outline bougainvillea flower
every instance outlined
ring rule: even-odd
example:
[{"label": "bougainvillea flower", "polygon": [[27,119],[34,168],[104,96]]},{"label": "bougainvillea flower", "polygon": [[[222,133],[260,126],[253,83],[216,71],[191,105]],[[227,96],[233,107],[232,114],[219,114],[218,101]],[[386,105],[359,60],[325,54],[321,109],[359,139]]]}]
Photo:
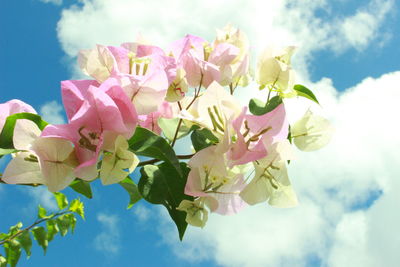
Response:
[{"label": "bougainvillea flower", "polygon": [[139,76],[125,75],[121,74],[116,76],[129,100],[133,103],[138,114],[141,115],[146,115],[157,110],[160,104],[164,101],[168,88],[168,78],[164,70],[158,69],[154,69],[153,72],[148,73],[144,76]]},{"label": "bougainvillea flower", "polygon": [[[25,103],[22,101],[15,99],[4,103],[0,104],[0,132],[1,132],[6,121],[7,117],[13,114],[25,112],[29,113],[33,113],[36,114],[36,112],[30,105]],[[25,120],[18,120],[17,123],[23,121],[27,121]]]},{"label": "bougainvillea flower", "polygon": [[135,169],[139,162],[139,160],[136,155],[132,152],[128,150],[129,146],[127,141],[124,137],[120,135],[115,140],[114,148],[110,151],[105,152],[102,161],[100,172],[100,177],[103,185],[107,185],[120,182],[128,176]]},{"label": "bougainvillea flower", "polygon": [[147,115],[139,115],[139,125],[144,128],[148,129],[153,132],[159,135],[160,135],[162,130],[160,127],[158,123],[158,119],[161,118],[166,118],[168,119],[173,117],[173,111],[170,104],[168,102],[164,101],[158,108],[158,110]]},{"label": "bougainvillea flower", "polygon": [[236,168],[231,168],[227,166],[227,161],[224,152],[218,144],[204,149],[195,154],[188,164],[191,168],[185,188],[185,194],[193,196],[207,198],[211,211],[221,214],[230,214],[237,213],[246,206],[244,202],[239,196],[240,191],[244,188],[245,184],[242,173]]},{"label": "bougainvillea flower", "polygon": [[270,205],[283,208],[296,206],[298,202],[296,195],[290,183],[287,172],[286,165],[286,161],[294,158],[291,146],[289,142],[286,140],[274,144],[271,148],[271,152],[265,158],[257,160],[254,164],[255,170],[255,175],[249,184],[244,188],[240,194],[240,197],[247,203],[251,205],[267,201]]},{"label": "bougainvillea flower", "polygon": [[291,137],[294,143],[300,150],[305,151],[313,151],[321,148],[330,142],[333,132],[333,128],[330,122],[326,119],[320,116],[313,114],[309,109],[305,114],[300,120],[293,124],[291,128]]},{"label": "bougainvillea flower", "polygon": [[80,88],[80,90],[74,90],[79,86],[86,83],[79,83],[75,81],[68,81],[63,83],[63,99],[64,103],[75,103],[70,99],[83,99],[80,104],[79,109],[76,109],[77,105],[70,109],[69,123],[64,125],[51,125],[46,127],[41,135],[45,136],[62,138],[69,140],[74,143],[78,159],[80,164],[75,171],[77,177],[87,180],[91,180],[97,177],[96,165],[103,144],[113,143],[117,133],[127,138],[131,137],[137,124],[137,115],[133,106],[115,79],[110,78],[98,87],[91,85],[87,88]]},{"label": "bougainvillea flower", "polygon": [[184,98],[185,95],[188,91],[188,84],[185,77],[186,73],[183,68],[180,68],[176,70],[176,77],[174,81],[170,84],[166,95],[165,100],[169,102],[175,102],[179,101]]},{"label": "bougainvillea flower", "polygon": [[3,175],[2,180],[11,184],[44,184],[48,186],[49,191],[53,192],[61,190],[68,186],[75,177],[74,170],[78,163],[74,152],[74,148],[71,142],[63,139],[57,138],[39,137],[40,131],[34,123],[30,122],[30,127],[25,127],[16,132],[14,146],[18,149],[24,152],[18,152],[7,166]]},{"label": "bougainvillea flower", "polygon": [[200,37],[190,35],[186,35],[185,37],[172,43],[168,51],[170,51],[170,55],[176,60],[177,68],[183,68],[186,73],[186,78],[190,87],[199,87],[200,85],[207,87],[214,81],[218,81],[220,78],[220,72],[218,66],[207,61],[209,56],[211,48],[206,40]]},{"label": "bougainvillea flower", "polygon": [[114,58],[112,54],[106,46],[101,45],[97,45],[96,48],[87,50],[81,50],[78,55],[78,62],[81,69],[85,74],[92,77],[98,81],[98,82],[102,82],[108,79],[110,76],[116,63]]},{"label": "bougainvillea flower", "polygon": [[260,116],[246,114],[246,108],[244,108],[240,116],[235,119],[232,124],[236,134],[235,142],[231,146],[230,150],[228,153],[228,157],[232,162],[233,165],[243,164],[257,160],[264,157],[269,153],[271,145],[275,143],[286,139],[288,135],[288,129],[289,125],[286,116],[284,105],[282,103],[272,111]]},{"label": "bougainvillea flower", "polygon": [[177,208],[177,210],[183,211],[187,213],[185,220],[190,225],[203,228],[205,225],[208,219],[208,211],[205,205],[206,200],[203,198],[199,198],[193,201],[187,200],[186,199],[182,201],[181,202]]},{"label": "bougainvillea flower", "polygon": [[291,54],[292,55],[294,51],[294,47],[289,47],[285,49],[279,50],[273,47],[267,47],[262,53],[259,57],[257,64],[256,77],[257,82],[261,88],[268,86],[270,90],[274,90],[280,93],[281,97],[292,97],[297,95],[293,88],[294,84],[294,78],[295,74],[290,65]]},{"label": "bougainvillea flower", "polygon": [[204,94],[199,97],[188,110],[181,112],[182,118],[193,122],[209,129],[218,137],[222,139],[226,130],[226,126],[230,126],[227,122],[232,120],[241,114],[242,108],[238,101],[221,86],[217,82],[213,82],[207,89]]}]

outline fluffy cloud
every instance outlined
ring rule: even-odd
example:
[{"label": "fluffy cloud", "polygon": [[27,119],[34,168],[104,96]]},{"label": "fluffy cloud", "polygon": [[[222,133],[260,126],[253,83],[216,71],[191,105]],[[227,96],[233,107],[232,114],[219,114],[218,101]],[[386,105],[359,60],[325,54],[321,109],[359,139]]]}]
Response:
[{"label": "fluffy cloud", "polygon": [[102,230],[94,239],[94,245],[95,249],[99,251],[104,252],[105,255],[116,254],[119,252],[120,246],[120,231],[118,225],[119,218],[115,215],[102,213],[97,213],[97,220],[100,222]]},{"label": "fluffy cloud", "polygon": [[54,101],[51,101],[44,104],[40,107],[40,114],[43,118],[46,121],[52,124],[61,124],[65,123],[64,117],[63,114],[63,108],[58,102]]},{"label": "fluffy cloud", "polygon": [[[292,162],[289,167],[290,176],[301,202],[299,207],[292,209],[277,209],[261,205],[249,208],[236,216],[226,217],[215,215],[203,230],[190,228],[184,242],[180,244],[176,240],[176,232],[163,234],[165,242],[171,245],[178,256],[189,261],[211,259],[224,266],[307,266],[316,261],[325,266],[398,266],[397,249],[400,245],[400,239],[393,235],[393,231],[400,222],[400,215],[396,212],[400,197],[396,189],[400,189],[400,160],[397,149],[400,145],[400,140],[397,136],[400,129],[396,122],[396,114],[400,114],[400,92],[397,86],[400,80],[400,72],[394,72],[375,79],[369,78],[341,94],[335,91],[329,79],[324,79],[314,85],[325,112],[335,125],[336,133],[330,145],[319,151],[311,153],[298,152],[298,160]],[[308,107],[317,108],[300,100],[293,100],[288,103],[289,112],[301,114]],[[380,102],[376,95],[384,96],[385,101]]]},{"label": "fluffy cloud", "polygon": [[48,191],[47,187],[41,186],[40,187],[32,188],[28,188],[26,189],[28,194],[33,198],[33,200],[29,208],[36,209],[37,209],[37,205],[39,204],[45,208],[45,209],[50,211],[54,211],[58,210],[57,204],[52,193]]}]

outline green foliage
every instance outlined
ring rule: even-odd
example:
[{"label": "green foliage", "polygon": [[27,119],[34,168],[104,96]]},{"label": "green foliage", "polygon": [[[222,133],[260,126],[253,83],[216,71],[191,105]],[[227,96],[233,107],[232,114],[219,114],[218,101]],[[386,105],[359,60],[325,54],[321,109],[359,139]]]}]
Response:
[{"label": "green foliage", "polygon": [[18,113],[7,117],[6,121],[0,135],[0,148],[7,149],[13,149],[13,138],[14,130],[16,123],[17,120],[21,119],[25,119],[29,120],[33,122],[38,126],[40,130],[42,130],[49,124],[46,122],[38,115],[30,113]]},{"label": "green foliage", "polygon": [[[55,193],[54,195],[60,210],[55,213],[48,213],[44,208],[39,205],[38,210],[38,217],[36,221],[25,229],[20,221],[15,225],[10,227],[8,233],[0,233],[0,245],[4,246],[5,257],[0,254],[0,267],[12,266],[16,266],[20,258],[22,250],[24,250],[27,257],[31,257],[32,241],[32,236],[36,240],[38,245],[42,247],[45,254],[49,244],[59,232],[61,236],[65,236],[71,229],[72,234],[75,229],[77,221],[75,214],[79,215],[84,219],[84,208],[83,203],[78,199],[74,199],[68,206],[68,201],[65,195],[61,193]],[[45,226],[41,226],[39,225],[45,222]]]},{"label": "green foliage", "polygon": [[31,236],[29,231],[24,231],[17,239],[21,246],[24,250],[28,258],[31,256],[32,241]]},{"label": "green foliage", "polygon": [[124,180],[119,183],[128,193],[130,198],[129,205],[128,203],[127,209],[129,209],[142,198],[142,197],[139,192],[138,187],[135,183],[130,177],[126,177]]},{"label": "green foliage", "polygon": [[145,200],[153,204],[161,204],[165,206],[178,229],[180,239],[182,240],[187,226],[185,219],[186,217],[186,213],[176,209],[183,199],[193,200],[193,197],[184,194],[184,189],[190,169],[188,168],[186,163],[180,163],[181,172],[179,174],[172,165],[166,162],[163,163],[158,165],[146,165],[141,170],[141,177],[138,186],[139,191]]},{"label": "green foliage", "polygon": [[44,251],[44,253],[46,253],[48,245],[47,233],[44,227],[38,226],[36,227],[35,227],[31,230],[34,238],[37,241],[38,245],[42,247]]},{"label": "green foliage", "polygon": [[81,194],[90,199],[93,197],[90,183],[86,181],[79,179],[75,179],[70,185],[71,188],[78,193]]},{"label": "green foliage", "polygon": [[298,96],[304,97],[309,99],[313,101],[318,104],[320,104],[319,103],[316,97],[311,90],[302,85],[295,85],[294,88]]},{"label": "green foliage", "polygon": [[263,115],[273,110],[279,105],[282,103],[282,99],[278,96],[274,96],[266,103],[258,99],[254,98],[250,100],[249,105],[249,109],[251,113],[258,116]]},{"label": "green foliage", "polygon": [[193,146],[196,151],[196,152],[217,143],[219,141],[218,138],[208,129],[205,128],[201,129],[195,129],[191,135],[191,139]]},{"label": "green foliage", "polygon": [[65,195],[61,193],[57,192],[54,193],[54,194],[58,207],[60,210],[65,209],[68,205],[68,201]]},{"label": "green foliage", "polygon": [[69,211],[71,211],[81,216],[83,220],[84,218],[85,220],[84,213],[84,206],[82,202],[78,199],[74,199],[71,203],[69,209]]},{"label": "green foliage", "polygon": [[136,154],[142,156],[151,157],[163,161],[167,162],[175,168],[177,172],[181,175],[181,171],[177,157],[174,150],[168,143],[165,139],[146,129],[145,128],[137,127],[134,134],[132,138],[128,141],[130,149]]}]

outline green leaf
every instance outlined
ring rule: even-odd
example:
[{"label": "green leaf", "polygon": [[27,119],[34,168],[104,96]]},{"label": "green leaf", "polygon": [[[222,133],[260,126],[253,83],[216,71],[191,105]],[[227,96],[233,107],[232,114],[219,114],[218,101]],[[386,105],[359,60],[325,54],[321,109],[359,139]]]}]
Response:
[{"label": "green leaf", "polygon": [[[175,118],[169,119],[160,117],[158,120],[158,124],[162,130],[165,137],[171,141],[172,141],[175,135],[176,129],[179,123],[180,118]],[[177,135],[177,139],[187,136],[190,132],[198,128],[200,127],[196,125],[192,125],[190,128],[185,125],[186,124],[182,122]]]},{"label": "green leaf", "polygon": [[83,203],[79,200],[78,199],[74,199],[71,203],[69,209],[71,211],[81,216],[83,220],[84,218],[85,220],[84,213],[84,207]]},{"label": "green leaf", "polygon": [[274,96],[267,102],[269,103],[264,103],[264,102],[258,99],[254,98],[250,100],[249,105],[249,109],[251,113],[258,116],[263,115],[273,110],[279,105],[282,103],[282,99],[278,96]]},{"label": "green leaf", "polygon": [[169,164],[165,162],[159,165],[146,165],[141,170],[141,177],[138,186],[139,191],[145,200],[154,204],[161,204],[165,206],[178,229],[180,239],[182,240],[187,226],[185,219],[186,217],[186,213],[176,209],[183,199],[193,200],[193,197],[184,194],[184,189],[188,174],[190,170],[185,163],[180,163],[182,176]]},{"label": "green leaf", "polygon": [[165,139],[146,129],[141,127],[137,127],[133,136],[128,142],[130,148],[135,154],[139,155],[153,158],[168,162],[175,167],[176,171],[181,175],[181,171],[179,163],[174,150],[168,143]]},{"label": "green leaf", "polygon": [[19,222],[15,225],[10,227],[9,230],[9,235],[13,235],[19,231],[23,226],[22,222]]},{"label": "green leaf", "polygon": [[71,188],[78,193],[79,193],[90,199],[93,197],[90,183],[86,181],[79,179],[75,179],[70,185]]},{"label": "green leaf", "polygon": [[6,258],[4,258],[0,253],[0,267],[6,267],[7,266],[7,262]]},{"label": "green leaf", "polygon": [[311,90],[302,85],[296,85],[295,84],[294,89],[297,93],[298,96],[304,97],[309,99],[313,101],[318,104],[320,104],[319,103],[316,97]]},{"label": "green leaf", "polygon": [[65,209],[68,205],[68,201],[66,197],[63,193],[57,192],[55,192],[54,195],[58,206],[60,210]]},{"label": "green leaf", "polygon": [[43,249],[45,254],[48,246],[48,242],[47,235],[45,228],[41,227],[35,227],[31,230],[34,237],[34,238]]},{"label": "green leaf", "polygon": [[4,247],[6,255],[7,262],[11,267],[15,267],[17,264],[19,260],[21,253],[21,246],[19,242],[15,240],[11,240],[11,241],[4,244]]},{"label": "green leaf", "polygon": [[46,222],[47,230],[47,239],[49,242],[53,240],[55,235],[60,231],[58,226],[55,220],[49,220]]},{"label": "green leaf", "polygon": [[44,209],[39,203],[38,208],[38,218],[47,218],[48,216],[47,217],[47,213],[46,209]]},{"label": "green leaf", "polygon": [[62,215],[56,219],[56,222],[60,231],[61,236],[65,236],[68,232],[69,229],[71,225],[70,219],[64,215]]},{"label": "green leaf", "polygon": [[204,128],[202,129],[198,129],[193,131],[191,135],[191,139],[193,146],[196,151],[199,151],[214,144],[218,143],[218,138],[208,129]]},{"label": "green leaf", "polygon": [[31,256],[32,241],[31,238],[30,233],[29,231],[25,231],[21,233],[17,239],[21,246],[24,250],[25,251],[28,258]]},{"label": "green leaf", "polygon": [[130,197],[130,200],[127,209],[129,209],[142,198],[142,197],[139,192],[138,187],[135,183],[130,177],[126,177],[124,180],[119,183],[128,193]]},{"label": "green leaf", "polygon": [[12,149],[4,149],[0,148],[0,158],[1,158],[5,155],[6,155],[17,152],[20,150]]},{"label": "green leaf", "polygon": [[68,214],[64,215],[69,221],[70,226],[72,234],[74,233],[77,221],[77,220],[74,215],[75,214]]},{"label": "green leaf", "polygon": [[29,120],[33,122],[38,126],[40,130],[42,130],[49,124],[43,120],[42,119],[39,115],[30,113],[19,113],[8,116],[5,123],[0,135],[0,148],[6,149],[10,149],[14,148],[13,145],[13,138],[14,130],[16,123],[17,120],[21,119],[25,119]]}]

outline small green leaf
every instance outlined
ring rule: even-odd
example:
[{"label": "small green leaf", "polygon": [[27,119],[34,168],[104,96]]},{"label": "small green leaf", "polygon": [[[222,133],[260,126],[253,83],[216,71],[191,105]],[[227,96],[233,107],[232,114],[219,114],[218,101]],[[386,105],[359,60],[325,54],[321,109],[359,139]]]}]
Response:
[{"label": "small green leaf", "polygon": [[74,199],[71,203],[69,209],[71,211],[79,215],[84,219],[85,219],[84,214],[84,207],[83,203],[79,200],[78,199]]},{"label": "small green leaf", "polygon": [[47,239],[49,242],[53,240],[55,235],[60,231],[58,226],[55,220],[49,220],[46,222],[47,230]]},{"label": "small green leaf", "polygon": [[10,227],[9,230],[9,235],[13,235],[20,230],[23,226],[22,222],[19,222],[15,225]]},{"label": "small green leaf", "polygon": [[193,146],[196,151],[199,151],[214,144],[218,143],[218,138],[209,130],[205,128],[201,129],[198,129],[193,131],[191,135],[191,139]]},{"label": "small green leaf", "polygon": [[0,158],[4,156],[5,155],[6,155],[17,152],[20,150],[12,149],[4,149],[0,148]]},{"label": "small green leaf", "polygon": [[77,221],[77,220],[74,215],[75,214],[67,214],[63,216],[67,217],[65,218],[69,220],[70,228],[71,228],[71,232],[72,234],[74,233]]},{"label": "small green leaf", "polygon": [[90,183],[86,181],[84,181],[80,179],[75,179],[70,185],[71,188],[78,193],[79,193],[90,199],[92,199],[92,192]]},{"label": "small green leaf", "polygon": [[46,209],[44,209],[39,203],[38,208],[38,218],[47,218],[47,213]]},{"label": "small green leaf", "polygon": [[181,170],[179,164],[179,162],[177,158],[174,150],[168,143],[165,139],[146,129],[141,127],[137,127],[133,136],[128,142],[130,148],[135,154],[139,155],[153,158],[168,162],[173,166],[174,166],[178,173],[181,174]]},{"label": "small green leaf", "polygon": [[7,266],[7,262],[6,258],[4,258],[0,253],[0,267],[6,267]]},{"label": "small green leaf", "polygon": [[18,240],[21,246],[24,250],[25,251],[28,258],[31,256],[32,241],[31,238],[30,233],[29,231],[25,231],[20,235],[19,236],[17,240]]},{"label": "small green leaf", "polygon": [[40,130],[42,130],[49,124],[43,120],[42,119],[39,115],[30,113],[17,113],[7,117],[6,121],[0,134],[0,148],[6,149],[10,149],[14,148],[13,145],[13,139],[15,124],[16,126],[16,121],[20,119],[25,119],[29,120],[33,122],[38,126]]},{"label": "small green leaf", "polygon": [[45,228],[41,227],[35,227],[31,230],[34,237],[34,238],[43,249],[45,254],[48,246],[48,242],[47,235]]},{"label": "small green leaf", "polygon": [[258,99],[254,98],[250,100],[249,105],[249,109],[251,113],[258,116],[263,115],[273,110],[279,105],[282,103],[282,99],[278,96],[274,96],[267,102],[269,103],[264,103],[264,102]]},{"label": "small green leaf", "polygon": [[[172,141],[175,135],[176,129],[179,123],[180,118],[170,118],[172,119],[164,118],[160,117],[158,120],[158,124],[162,130],[165,137],[171,141]],[[200,127],[196,125],[192,125],[190,128],[185,125],[186,124],[182,122],[177,135],[177,139],[187,136],[190,132],[198,128]]]},{"label": "small green leaf", "polygon": [[124,180],[119,183],[128,193],[130,197],[130,200],[127,209],[129,209],[142,198],[138,190],[138,187],[135,183],[130,177],[126,177]]},{"label": "small green leaf", "polygon": [[64,215],[62,215],[56,219],[56,222],[60,231],[61,236],[65,236],[68,232],[69,229],[71,225],[70,219]]},{"label": "small green leaf", "polygon": [[15,240],[11,240],[11,241],[4,244],[4,250],[5,248],[7,262],[11,267],[15,267],[17,264],[20,258],[21,252],[21,246],[19,242]]},{"label": "small green leaf", "polygon": [[185,163],[180,163],[182,176],[176,172],[175,168],[165,162],[159,165],[146,165],[141,170],[141,177],[138,186],[139,191],[145,200],[154,204],[161,204],[165,206],[178,229],[180,239],[182,240],[187,226],[186,217],[186,213],[176,209],[183,199],[193,200],[193,197],[184,194],[184,188],[186,184],[187,177],[190,170]]},{"label": "small green leaf", "polygon": [[63,193],[57,192],[55,192],[54,195],[58,206],[60,210],[65,209],[68,205],[68,201],[66,197]]},{"label": "small green leaf", "polygon": [[316,97],[311,90],[302,85],[296,85],[295,84],[294,89],[297,93],[298,96],[304,97],[309,99],[313,101],[318,104],[320,104],[319,103]]}]

